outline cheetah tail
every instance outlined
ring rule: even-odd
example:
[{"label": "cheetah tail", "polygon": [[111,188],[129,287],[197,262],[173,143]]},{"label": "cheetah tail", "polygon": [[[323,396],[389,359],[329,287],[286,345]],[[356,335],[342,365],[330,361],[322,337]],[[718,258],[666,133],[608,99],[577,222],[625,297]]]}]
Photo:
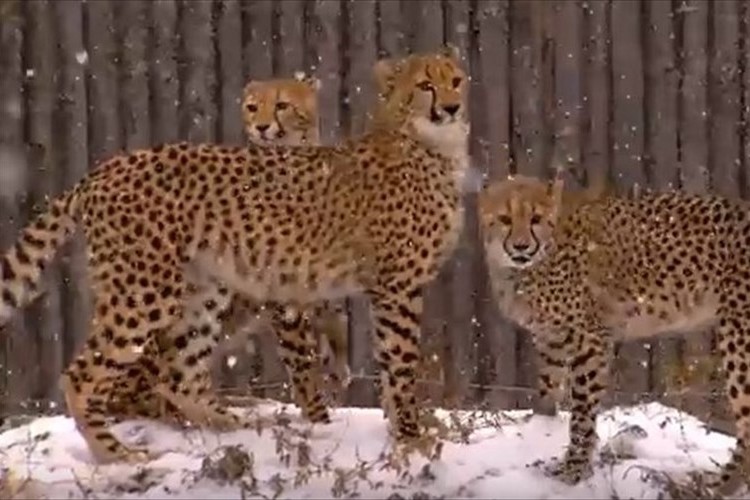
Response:
[{"label": "cheetah tail", "polygon": [[0,256],[0,325],[5,324],[16,309],[24,307],[40,295],[39,287],[43,271],[54,257],[58,249],[69,238],[76,228],[76,190],[72,190],[52,201],[47,210],[34,218],[21,232],[13,246]]}]

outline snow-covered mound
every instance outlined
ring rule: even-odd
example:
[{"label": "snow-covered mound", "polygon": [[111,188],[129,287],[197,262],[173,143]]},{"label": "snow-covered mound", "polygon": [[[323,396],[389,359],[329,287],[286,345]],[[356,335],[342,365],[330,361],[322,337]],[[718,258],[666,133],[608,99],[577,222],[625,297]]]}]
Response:
[{"label": "snow-covered mound", "polygon": [[[391,448],[381,410],[344,408],[334,410],[332,425],[312,426],[303,422],[294,407],[265,402],[257,409],[266,416],[285,414],[289,426],[268,428],[261,432],[245,431],[216,434],[201,430],[181,431],[152,422],[125,422],[114,427],[115,433],[127,443],[143,445],[165,454],[143,465],[95,465],[72,420],[64,416],[44,417],[0,434],[0,475],[4,475],[0,498],[155,498],[185,498],[206,499],[267,497],[290,498],[438,498],[657,498],[665,496],[664,476],[684,482],[688,471],[714,468],[727,460],[735,439],[719,433],[706,431],[699,420],[657,403],[608,411],[599,418],[598,429],[601,440],[594,476],[573,487],[546,476],[539,465],[561,455],[567,442],[567,414],[556,418],[532,416],[526,410],[494,413],[437,412],[452,431],[438,459],[431,460],[414,454],[409,465],[399,469],[388,466],[386,456]],[[463,444],[456,436],[463,433]]]}]

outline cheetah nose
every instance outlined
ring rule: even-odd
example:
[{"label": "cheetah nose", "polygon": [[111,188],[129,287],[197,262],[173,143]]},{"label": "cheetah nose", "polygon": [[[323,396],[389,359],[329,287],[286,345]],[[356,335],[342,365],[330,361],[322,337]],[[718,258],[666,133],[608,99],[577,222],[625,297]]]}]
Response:
[{"label": "cheetah nose", "polygon": [[270,128],[270,125],[268,124],[258,124],[260,125],[256,125],[256,129],[260,132],[262,133],[266,131]]},{"label": "cheetah nose", "polygon": [[458,111],[460,107],[458,104],[452,104],[450,105],[444,105],[443,108],[445,112],[452,116],[454,116]]},{"label": "cheetah nose", "polygon": [[530,246],[528,243],[514,243],[512,246],[515,251],[520,253],[524,253],[528,250],[529,250]]}]

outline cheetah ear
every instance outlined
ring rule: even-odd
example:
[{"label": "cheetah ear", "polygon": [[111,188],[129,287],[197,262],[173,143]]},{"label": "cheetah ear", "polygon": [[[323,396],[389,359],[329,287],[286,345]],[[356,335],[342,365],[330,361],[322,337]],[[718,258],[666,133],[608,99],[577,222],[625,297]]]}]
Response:
[{"label": "cheetah ear", "polygon": [[384,59],[379,59],[375,64],[373,70],[377,86],[377,90],[382,94],[387,94],[392,87],[396,74],[400,71],[401,66],[398,60],[394,58],[388,58]]},{"label": "cheetah ear", "polygon": [[450,43],[447,43],[442,47],[441,54],[446,57],[455,59],[460,61],[461,57],[459,48],[454,45]]},{"label": "cheetah ear", "polygon": [[496,211],[501,190],[503,189],[504,183],[501,181],[491,181],[479,191],[477,201],[478,212],[480,217],[491,216]]},{"label": "cheetah ear", "polygon": [[321,87],[321,82],[318,78],[313,75],[309,75],[302,71],[294,72],[294,79],[298,81],[306,84],[316,91],[319,91]]}]

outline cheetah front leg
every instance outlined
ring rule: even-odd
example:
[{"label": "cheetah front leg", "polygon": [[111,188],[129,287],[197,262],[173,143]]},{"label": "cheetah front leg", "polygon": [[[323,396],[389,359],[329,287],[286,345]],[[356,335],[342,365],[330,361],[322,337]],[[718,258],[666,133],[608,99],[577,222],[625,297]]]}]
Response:
[{"label": "cheetah front leg", "polygon": [[239,417],[231,413],[221,404],[212,390],[209,363],[214,349],[219,341],[222,316],[229,308],[233,294],[228,288],[222,286],[213,279],[205,278],[195,285],[195,289],[188,294],[181,319],[165,334],[171,343],[161,355],[166,367],[155,390],[178,408],[186,420],[197,426],[221,430],[232,430],[247,427]]},{"label": "cheetah front leg", "polygon": [[408,441],[420,436],[418,410],[416,402],[416,370],[420,354],[419,350],[420,320],[422,312],[422,293],[392,293],[387,288],[381,291],[371,292],[370,296],[375,332],[375,358],[380,368],[380,393],[382,405],[392,430],[399,441]]},{"label": "cheetah front leg", "polygon": [[706,481],[708,487],[721,495],[728,496],[734,494],[742,485],[750,480],[750,395],[750,379],[748,379],[748,369],[750,362],[750,321],[746,315],[750,305],[747,301],[747,291],[740,283],[736,283],[726,289],[728,293],[723,294],[719,312],[718,345],[722,358],[724,372],[726,376],[726,392],[735,418],[736,428],[736,444],[730,459],[717,476]]},{"label": "cheetah front leg", "polygon": [[325,301],[312,307],[312,317],[313,328],[317,335],[318,349],[321,356],[321,364],[326,370],[324,379],[326,379],[328,392],[339,401],[345,396],[346,389],[351,381],[351,372],[349,367],[348,344],[348,327],[346,319],[346,306],[344,301],[333,302]]},{"label": "cheetah front leg", "polygon": [[571,418],[569,426],[569,445],[563,460],[558,464],[548,469],[550,474],[569,484],[574,484],[591,475],[592,458],[598,439],[596,427],[596,420],[599,404],[607,386],[609,374],[609,361],[612,352],[609,332],[604,327],[591,327],[591,322],[587,321],[572,327],[573,329],[567,336],[574,341],[570,359],[571,381]]},{"label": "cheetah front leg", "polygon": [[547,416],[555,416],[557,412],[557,404],[561,403],[564,399],[563,385],[567,376],[568,367],[567,362],[572,341],[570,337],[566,336],[560,340],[554,339],[542,339],[540,335],[534,335],[533,339],[538,361],[538,392],[532,404],[534,413]]},{"label": "cheetah front leg", "polygon": [[323,392],[323,387],[321,375],[321,359],[317,352],[317,344],[310,317],[294,307],[281,305],[274,307],[273,328],[279,338],[278,351],[286,367],[292,382],[294,400],[305,418],[314,423],[331,423]]}]

